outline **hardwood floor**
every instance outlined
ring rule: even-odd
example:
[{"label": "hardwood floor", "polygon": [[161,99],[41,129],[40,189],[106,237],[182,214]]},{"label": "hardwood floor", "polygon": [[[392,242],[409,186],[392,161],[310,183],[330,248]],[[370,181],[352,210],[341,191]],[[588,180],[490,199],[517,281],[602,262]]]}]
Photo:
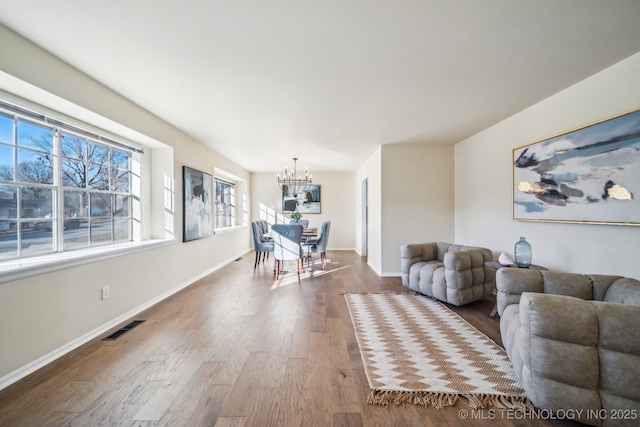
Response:
[{"label": "hardwood floor", "polygon": [[[147,321],[114,341],[95,339],[0,392],[0,426],[421,426],[455,426],[460,425],[497,426],[575,426],[572,422],[552,420],[516,420],[512,415],[486,410],[476,412],[476,420],[461,420],[458,412],[471,409],[460,401],[454,408],[438,409],[415,406],[373,406],[365,403],[369,389],[343,293],[347,291],[378,291],[404,290],[398,278],[378,277],[354,251],[329,251],[327,269],[304,273],[299,284],[293,271],[274,283],[272,261],[253,269],[253,252],[233,262],[135,317]],[[488,317],[494,301],[487,299],[455,310],[499,344],[499,319]]]}]

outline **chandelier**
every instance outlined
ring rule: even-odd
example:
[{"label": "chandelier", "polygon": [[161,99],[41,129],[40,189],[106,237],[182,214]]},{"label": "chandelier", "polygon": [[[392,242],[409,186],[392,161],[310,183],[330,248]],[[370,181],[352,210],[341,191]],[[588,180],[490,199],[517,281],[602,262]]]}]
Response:
[{"label": "chandelier", "polygon": [[293,158],[294,163],[293,170],[289,171],[285,166],[284,175],[282,179],[278,173],[277,177],[278,185],[280,186],[283,192],[296,198],[301,193],[306,191],[308,187],[312,182],[312,177],[305,168],[304,178],[297,174],[297,163],[298,157]]}]

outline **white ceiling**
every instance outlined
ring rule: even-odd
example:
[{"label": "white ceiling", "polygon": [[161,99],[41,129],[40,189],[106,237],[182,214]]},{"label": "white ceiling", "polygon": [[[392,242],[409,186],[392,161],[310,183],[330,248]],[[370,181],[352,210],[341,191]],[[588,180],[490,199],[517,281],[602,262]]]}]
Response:
[{"label": "white ceiling", "polygon": [[640,47],[640,0],[323,0],[83,0],[0,0],[0,22],[112,89],[211,147],[252,172],[272,172],[292,164],[291,157],[300,157],[299,166],[308,165],[311,172],[355,170],[380,145],[396,143],[455,143],[639,51]]}]

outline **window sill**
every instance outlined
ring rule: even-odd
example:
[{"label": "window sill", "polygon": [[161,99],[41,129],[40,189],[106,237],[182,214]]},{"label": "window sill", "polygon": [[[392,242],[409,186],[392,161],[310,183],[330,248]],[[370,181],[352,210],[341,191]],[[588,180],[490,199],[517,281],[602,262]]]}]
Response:
[{"label": "window sill", "polygon": [[218,235],[219,234],[223,234],[248,228],[248,225],[238,225],[236,226],[228,227],[215,229],[214,234]]},{"label": "window sill", "polygon": [[46,255],[4,262],[0,262],[0,283],[21,279],[54,271],[121,256],[176,243],[176,239],[156,239],[139,242],[130,242],[126,243],[66,252]]}]

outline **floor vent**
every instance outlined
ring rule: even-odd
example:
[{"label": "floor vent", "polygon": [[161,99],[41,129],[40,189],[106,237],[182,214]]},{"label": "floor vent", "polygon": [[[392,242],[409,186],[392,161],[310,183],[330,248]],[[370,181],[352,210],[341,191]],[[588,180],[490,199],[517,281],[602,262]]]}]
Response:
[{"label": "floor vent", "polygon": [[129,331],[136,327],[145,322],[145,320],[135,320],[116,331],[103,339],[104,340],[115,340]]}]

